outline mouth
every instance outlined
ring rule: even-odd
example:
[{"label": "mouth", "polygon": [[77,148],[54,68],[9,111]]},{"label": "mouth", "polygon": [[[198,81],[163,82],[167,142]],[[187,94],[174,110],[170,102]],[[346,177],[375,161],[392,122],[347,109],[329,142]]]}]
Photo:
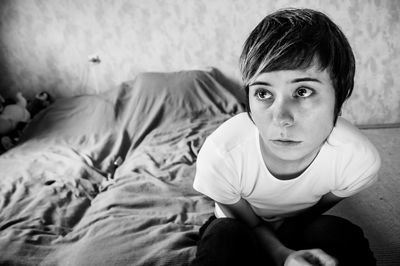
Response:
[{"label": "mouth", "polygon": [[274,139],[270,141],[274,144],[274,145],[279,146],[287,147],[296,146],[302,143],[302,141],[298,141],[286,139]]}]

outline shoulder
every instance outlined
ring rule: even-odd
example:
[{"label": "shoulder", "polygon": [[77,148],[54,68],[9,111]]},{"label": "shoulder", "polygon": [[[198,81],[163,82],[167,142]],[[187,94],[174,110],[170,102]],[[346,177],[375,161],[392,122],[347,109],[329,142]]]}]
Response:
[{"label": "shoulder", "polygon": [[331,148],[335,155],[332,159],[335,160],[336,170],[336,184],[335,189],[330,192],[340,197],[345,197],[350,196],[366,188],[374,183],[378,177],[377,175],[381,165],[381,160],[378,152],[374,145],[369,140],[360,130],[349,122],[342,118],[339,118],[336,125],[328,139],[327,143]]},{"label": "shoulder", "polygon": [[329,144],[335,147],[352,148],[365,148],[375,150],[374,146],[366,136],[355,126],[345,119],[340,116],[328,139],[328,144]]},{"label": "shoulder", "polygon": [[379,153],[373,144],[359,129],[344,118],[339,117],[336,125],[332,131],[327,141],[328,145],[329,145],[337,151],[344,162],[344,164],[349,163],[351,160],[352,163],[357,162],[366,166],[368,165],[375,168],[379,169],[381,161]]},{"label": "shoulder", "polygon": [[246,113],[241,113],[229,119],[222,124],[208,137],[202,146],[197,157],[196,166],[196,172],[193,185],[194,189],[206,195],[216,201],[225,204],[235,204],[240,198],[240,185],[241,179],[237,170],[238,164],[236,164],[237,160],[237,155],[241,156],[245,152],[241,152],[243,147],[248,147],[244,144],[252,137],[254,130],[252,124]]},{"label": "shoulder", "polygon": [[255,132],[256,129],[255,126],[249,117],[247,113],[241,113],[229,119],[222,124],[207,138],[206,143],[212,143],[214,147],[220,149],[218,150],[227,152],[239,146],[256,135]]}]

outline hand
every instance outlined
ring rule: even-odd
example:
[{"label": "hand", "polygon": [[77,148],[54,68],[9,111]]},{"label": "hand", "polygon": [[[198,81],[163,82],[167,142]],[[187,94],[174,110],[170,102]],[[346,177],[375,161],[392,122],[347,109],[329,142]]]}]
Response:
[{"label": "hand", "polygon": [[312,249],[308,250],[293,251],[286,259],[284,265],[285,266],[334,266],[338,265],[336,259],[324,252],[323,250],[319,249]]}]

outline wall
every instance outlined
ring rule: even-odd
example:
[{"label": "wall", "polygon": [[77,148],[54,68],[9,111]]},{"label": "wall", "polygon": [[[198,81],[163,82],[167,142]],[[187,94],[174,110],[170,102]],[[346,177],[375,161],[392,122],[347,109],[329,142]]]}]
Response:
[{"label": "wall", "polygon": [[[356,86],[353,98],[345,105],[344,116],[357,123],[400,123],[400,0],[379,0],[317,1],[313,0],[293,1],[259,0],[177,0],[171,1],[141,0],[0,0],[0,88],[3,95],[20,90],[28,97],[45,89],[60,98],[85,93],[96,93],[113,87],[143,71],[171,71],[209,66],[215,66],[234,79],[239,81],[238,60],[243,42],[252,28],[269,12],[287,6],[316,8],[328,14],[343,29],[355,51],[357,66]],[[93,54],[100,56],[101,64],[89,64],[88,57]]]}]

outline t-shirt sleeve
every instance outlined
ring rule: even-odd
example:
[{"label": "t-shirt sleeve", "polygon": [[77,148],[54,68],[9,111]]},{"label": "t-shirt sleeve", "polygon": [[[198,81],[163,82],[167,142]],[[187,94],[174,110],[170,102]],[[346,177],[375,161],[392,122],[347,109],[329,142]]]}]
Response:
[{"label": "t-shirt sleeve", "polygon": [[208,138],[203,145],[198,155],[196,165],[196,173],[193,185],[194,189],[209,197],[215,201],[224,204],[234,204],[240,200],[239,182],[237,173],[235,173],[232,160],[227,153],[223,153],[214,143],[211,139]]},{"label": "t-shirt sleeve", "polygon": [[378,152],[372,143],[368,142],[361,145],[355,145],[345,151],[341,161],[341,169],[338,171],[339,175],[336,182],[336,189],[330,192],[339,197],[348,197],[357,193],[365,189],[377,181],[378,177],[378,172],[381,165],[381,160]]}]

